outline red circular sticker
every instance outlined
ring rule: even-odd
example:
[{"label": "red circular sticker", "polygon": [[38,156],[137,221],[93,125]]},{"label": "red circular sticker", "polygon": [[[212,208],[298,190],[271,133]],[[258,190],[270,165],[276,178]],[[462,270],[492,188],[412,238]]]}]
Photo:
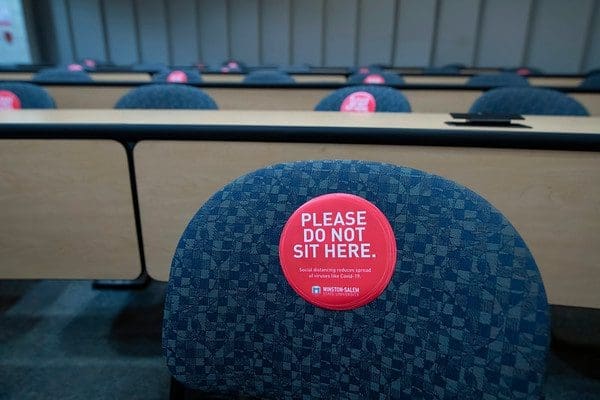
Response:
[{"label": "red circular sticker", "polygon": [[385,82],[385,80],[381,75],[377,74],[369,74],[364,78],[363,83],[370,84],[384,84]]},{"label": "red circular sticker", "polygon": [[342,193],[334,193],[317,197],[305,203],[292,214],[283,229],[279,245],[279,257],[283,272],[288,282],[300,297],[316,306],[332,310],[349,310],[363,306],[374,300],[385,290],[394,272],[396,261],[396,244],[392,227],[383,213],[372,203],[358,196]]},{"label": "red circular sticker", "polygon": [[361,67],[358,72],[361,74],[368,74],[370,71],[371,70],[367,67]]},{"label": "red circular sticker", "polygon": [[229,71],[231,70],[227,67],[221,67],[220,72],[225,73],[231,72]]},{"label": "red circular sticker", "polygon": [[169,73],[166,79],[167,82],[176,83],[186,83],[188,80],[187,75],[184,71],[176,70]]},{"label": "red circular sticker", "polygon": [[85,59],[84,62],[85,65],[90,68],[95,68],[96,66],[96,62],[94,60],[90,59]]},{"label": "red circular sticker", "polygon": [[69,64],[67,68],[70,71],[83,71],[84,69],[82,65],[78,64]]},{"label": "red circular sticker", "polygon": [[359,91],[349,94],[343,101],[340,107],[340,111],[345,112],[375,112],[376,108],[376,101],[373,95],[367,92],[363,91]]},{"label": "red circular sticker", "polygon": [[21,102],[19,98],[13,93],[9,91],[5,90],[0,90],[0,110],[21,109]]},{"label": "red circular sticker", "polygon": [[237,69],[239,68],[239,64],[237,62],[233,61],[230,62],[226,65],[231,69]]}]

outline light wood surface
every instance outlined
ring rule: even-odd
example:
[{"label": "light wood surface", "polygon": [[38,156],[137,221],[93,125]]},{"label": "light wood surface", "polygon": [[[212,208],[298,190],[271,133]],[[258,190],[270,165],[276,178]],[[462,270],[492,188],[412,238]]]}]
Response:
[{"label": "light wood surface", "polygon": [[[319,101],[336,89],[264,88],[242,88],[213,87],[202,89],[213,98],[221,110],[285,110],[306,111],[313,110]],[[113,108],[116,102],[130,90],[135,87],[121,86],[53,86],[45,86],[56,102],[59,109],[103,109]],[[407,97],[413,112],[422,113],[467,112],[473,102],[483,93],[477,90],[454,90],[404,89],[400,91]],[[592,116],[600,116],[600,93],[571,93],[570,95],[582,103]]]},{"label": "light wood surface", "polygon": [[135,226],[128,167],[124,147],[117,142],[100,140],[89,141],[65,140],[0,140],[0,279],[133,279],[141,273],[141,266]]},{"label": "light wood surface", "polygon": [[99,109],[103,108],[108,109],[113,108],[117,101],[135,87],[121,86],[90,86],[86,85],[68,86],[51,86],[49,85],[44,87],[54,99],[58,109]]},{"label": "light wood surface", "polygon": [[0,81],[6,80],[15,81],[30,81],[33,77],[34,73],[30,72],[0,72]]},{"label": "light wood surface", "polygon": [[[168,126],[177,125],[238,126],[261,126],[270,127],[275,126],[340,128],[392,128],[416,130],[434,130],[451,131],[455,130],[479,132],[488,132],[492,129],[488,127],[464,127],[448,125],[444,123],[452,118],[447,114],[391,113],[351,113],[296,111],[260,111],[152,110],[21,110],[0,113],[0,123],[25,124],[89,124],[162,125]],[[600,117],[526,116],[525,120],[520,122],[532,128],[506,128],[494,127],[493,131],[520,132],[528,133],[535,132],[542,132],[572,134],[586,134],[595,135],[600,134]]]},{"label": "light wood surface", "polygon": [[94,81],[121,82],[150,82],[152,78],[151,79],[151,74],[143,72],[124,72],[120,73],[116,72],[91,72],[90,75]]},{"label": "light wood surface", "polygon": [[535,86],[565,87],[572,87],[574,88],[579,86],[583,80],[582,78],[578,77],[527,77],[528,81],[530,85]]},{"label": "light wood surface", "polygon": [[234,178],[261,167],[278,162],[308,159],[359,159],[380,161],[417,168],[452,179],[481,194],[504,213],[522,235],[533,252],[542,274],[550,302],[554,304],[600,308],[600,300],[600,163],[600,153],[582,152],[405,146],[279,143],[144,141],[135,147],[135,159],[147,269],[151,276],[160,280],[167,280],[172,256],[180,236],[193,215],[212,194]]},{"label": "light wood surface", "polygon": [[418,84],[441,85],[465,85],[469,77],[465,76],[448,76],[426,75],[419,76],[417,75],[410,75],[408,76],[402,76],[407,84]]}]

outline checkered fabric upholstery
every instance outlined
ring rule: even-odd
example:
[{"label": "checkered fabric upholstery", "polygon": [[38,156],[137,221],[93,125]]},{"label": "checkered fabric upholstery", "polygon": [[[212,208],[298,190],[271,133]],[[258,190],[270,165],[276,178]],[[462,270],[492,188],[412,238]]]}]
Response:
[{"label": "checkered fabric upholstery", "polygon": [[592,74],[589,74],[580,85],[580,87],[588,89],[594,89],[596,90],[600,89],[600,71]]},{"label": "checkered fabric upholstery", "polygon": [[[192,84],[198,84],[203,82],[201,75],[198,71],[194,70],[180,70],[184,72],[187,78],[187,83]],[[170,73],[176,70],[162,70],[154,75],[151,79],[155,82],[167,83],[167,79]]]},{"label": "checkered fabric upholstery", "polygon": [[295,83],[294,78],[285,72],[281,71],[273,70],[264,70],[260,71],[252,71],[248,73],[245,77],[243,81],[245,83],[263,83],[267,84],[288,83]]},{"label": "checkered fabric upholstery", "polygon": [[197,88],[181,84],[160,83],[162,84],[154,84],[144,85],[130,91],[119,100],[115,106],[118,109],[219,109],[214,100],[207,94]]},{"label": "checkered fabric upholstery", "polygon": [[376,99],[376,112],[410,112],[411,108],[409,103],[405,96],[399,91],[389,87],[374,85],[366,85],[364,86],[352,86],[339,89],[333,92],[321,100],[315,107],[315,111],[339,111],[344,99],[352,93],[357,92],[368,92]]},{"label": "checkered fabric upholstery", "polygon": [[[218,192],[201,207],[183,233],[173,259],[166,298],[163,329],[163,346],[170,373],[186,386],[210,393],[277,399],[532,399],[540,397],[549,337],[549,322],[546,295],[536,264],[521,237],[499,211],[475,193],[448,180],[416,170],[378,163],[357,161],[309,161],[274,165],[238,178]],[[330,311],[313,306],[299,297],[288,284],[279,265],[278,244],[284,223],[298,207],[310,199],[333,191],[355,194],[375,204],[385,214],[394,230],[398,252],[396,269],[388,288],[371,304],[349,311]]]},{"label": "checkered fabric upholstery", "polygon": [[47,68],[49,69],[44,69],[35,74],[33,78],[33,82],[50,83],[73,82],[77,82],[84,83],[91,82],[94,80],[84,71],[70,71],[66,69],[60,68]]},{"label": "checkered fabric upholstery", "polygon": [[485,86],[489,87],[512,86],[519,86],[517,87],[529,86],[528,80],[520,75],[513,73],[497,73],[495,74],[483,74],[474,76],[470,78],[467,82],[467,86]]},{"label": "checkered fabric upholstery", "polygon": [[22,109],[51,109],[55,108],[55,102],[45,89],[33,84],[22,82],[0,82],[0,90],[5,90],[10,92],[17,96],[20,100]]},{"label": "checkered fabric upholstery", "polygon": [[530,87],[507,87],[501,88],[493,89],[485,93],[474,102],[469,111],[471,113],[494,114],[514,114],[537,115],[565,115],[582,116],[589,115],[585,107],[576,100],[561,92],[549,89],[536,88]]},{"label": "checkered fabric upholstery", "polygon": [[383,78],[386,85],[400,85],[404,83],[404,79],[399,75],[394,73],[379,71],[375,70],[374,72],[366,73],[359,73],[349,76],[347,80],[348,84],[359,85],[363,85],[366,77],[374,74],[379,75]]}]

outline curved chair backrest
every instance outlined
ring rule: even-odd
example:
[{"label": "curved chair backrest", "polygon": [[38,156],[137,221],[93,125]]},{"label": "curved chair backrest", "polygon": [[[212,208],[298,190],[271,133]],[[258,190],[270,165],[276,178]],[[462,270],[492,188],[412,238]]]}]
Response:
[{"label": "curved chair backrest", "polygon": [[555,90],[529,87],[524,88],[501,88],[493,89],[485,93],[474,102],[469,111],[471,113],[494,114],[518,114],[541,115],[567,115],[582,116],[589,115],[586,109],[579,102],[565,94]]},{"label": "curved chair backrest", "polygon": [[522,76],[539,75],[543,75],[543,71],[539,69],[531,67],[511,67],[502,69],[506,72],[511,73],[515,73]]},{"label": "curved chair backrest", "polygon": [[184,83],[195,84],[202,83],[202,78],[199,72],[194,70],[164,70],[159,72],[154,75],[152,80],[155,82],[170,83]]},{"label": "curved chair backrest", "polygon": [[243,81],[245,83],[263,83],[267,84],[290,83],[295,83],[295,79],[288,74],[282,71],[272,70],[263,70],[259,71],[252,71],[248,73],[245,77]]},{"label": "curved chair backrest", "polygon": [[144,85],[132,90],[125,95],[116,103],[115,108],[120,109],[218,109],[217,105],[211,97],[197,88],[185,85],[163,84],[151,84]]},{"label": "curved chair backrest", "polygon": [[423,70],[423,73],[429,75],[456,75],[460,74],[460,69],[458,66],[450,65],[446,65],[448,66],[436,67],[428,67]]},{"label": "curved chair backrest", "polygon": [[400,85],[404,83],[404,79],[400,75],[392,73],[380,71],[378,71],[371,73],[360,73],[349,76],[347,80],[348,84],[359,85],[371,84],[392,85]]},{"label": "curved chair backrest", "polygon": [[527,79],[522,76],[515,73],[501,73],[497,74],[484,74],[473,76],[467,81],[467,86],[481,86],[490,87],[513,86],[523,87],[524,86],[529,86]]},{"label": "curved chair backrest", "polygon": [[594,74],[589,74],[580,85],[580,87],[588,89],[600,89],[600,72],[598,72]]},{"label": "curved chair backrest", "polygon": [[[238,178],[219,191],[201,207],[182,234],[173,259],[166,296],[163,325],[163,344],[167,365],[173,377],[187,387],[210,393],[277,399],[306,398],[341,399],[459,398],[470,399],[540,399],[549,339],[548,304],[539,271],[523,239],[501,213],[479,195],[451,181],[413,169],[373,162],[329,160],[288,163],[268,167]],[[284,276],[280,262],[280,238],[287,221],[298,208],[317,197],[332,193],[345,193],[363,198],[380,210],[394,232],[387,242],[397,249],[396,263],[387,288],[366,305],[344,311],[333,311],[313,305],[297,295]],[[340,272],[314,266],[314,275]],[[336,213],[337,202],[322,207],[322,212]],[[366,270],[376,262],[365,261],[362,275],[374,272]],[[374,220],[364,220],[368,230],[375,226]],[[316,295],[327,292],[317,285]],[[302,256],[308,267],[310,256]],[[314,221],[326,221],[318,214]]]},{"label": "curved chair backrest", "polygon": [[248,69],[246,64],[243,62],[236,60],[227,60],[222,63],[221,68],[221,72],[228,72],[245,73]]},{"label": "curved chair backrest", "polygon": [[321,100],[315,107],[315,111],[333,111],[378,112],[410,112],[411,108],[409,103],[405,96],[399,91],[389,87],[374,85],[367,85],[363,86],[352,86],[339,89],[330,94]]},{"label": "curved chair backrest", "polygon": [[0,82],[0,110],[5,109],[52,109],[56,107],[54,101],[45,89],[33,84],[22,82]]},{"label": "curved chair backrest", "polygon": [[80,82],[82,83],[91,82],[94,80],[84,71],[78,71],[59,68],[47,68],[49,69],[44,69],[35,74],[32,80],[35,82],[51,83],[56,82],[56,83],[67,82]]}]

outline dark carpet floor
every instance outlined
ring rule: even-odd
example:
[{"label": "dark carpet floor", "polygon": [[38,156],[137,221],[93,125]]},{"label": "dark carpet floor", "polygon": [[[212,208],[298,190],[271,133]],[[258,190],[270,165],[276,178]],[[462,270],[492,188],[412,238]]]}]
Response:
[{"label": "dark carpet floor", "polygon": [[[0,399],[168,399],[169,375],[162,358],[160,338],[164,284],[154,282],[142,290],[93,290],[90,281],[0,281]],[[593,310],[553,307],[553,349],[549,360],[545,399],[575,399],[579,400],[600,399],[600,310]]]}]

